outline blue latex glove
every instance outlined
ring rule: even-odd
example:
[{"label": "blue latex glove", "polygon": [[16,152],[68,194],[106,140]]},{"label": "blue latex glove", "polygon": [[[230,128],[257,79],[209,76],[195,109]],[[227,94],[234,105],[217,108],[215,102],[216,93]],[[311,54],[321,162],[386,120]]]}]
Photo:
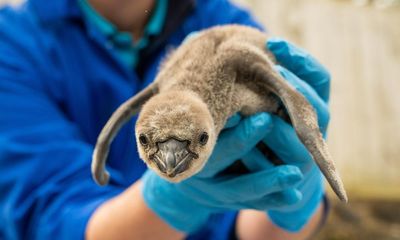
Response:
[{"label": "blue latex glove", "polygon": [[[285,209],[275,210],[269,210],[268,213],[271,220],[279,226],[289,231],[295,232],[300,230],[308,221],[318,207],[324,192],[323,178],[320,171],[312,159],[306,148],[302,145],[293,128],[281,119],[272,115],[272,120],[273,128],[267,134],[263,140],[274,152],[277,156],[287,164],[298,166],[302,171],[304,175],[304,179],[298,184],[297,188],[302,194],[302,200],[291,206]],[[283,77],[287,80],[299,91],[304,95],[313,106],[317,113],[321,132],[325,135],[329,120],[329,113],[327,103],[329,99],[330,81],[330,75],[324,67],[310,55],[302,50],[287,42],[279,39],[272,39],[268,41],[267,46],[275,56],[280,65],[285,67],[278,66],[276,67]],[[252,149],[244,158],[260,159],[264,156],[256,149]],[[248,166],[251,170],[255,171],[266,167],[270,163],[265,161],[258,161],[257,164],[262,164],[265,166]]]},{"label": "blue latex glove", "polygon": [[148,170],[142,178],[143,186],[142,191],[144,199],[148,206],[165,221],[178,230],[189,233],[196,231],[206,222],[211,214],[222,211],[230,210],[253,209],[264,211],[271,209],[283,210],[300,201],[301,195],[293,186],[298,185],[303,176],[297,166],[262,167],[251,173],[238,176],[227,175],[221,176],[217,174],[234,163],[237,159],[241,158],[248,152],[272,130],[272,117],[265,113],[261,113],[241,120],[239,116],[232,117],[226,125],[226,129],[221,132],[212,155],[203,169],[193,177],[176,184],[168,182],[157,175],[152,171]]}]

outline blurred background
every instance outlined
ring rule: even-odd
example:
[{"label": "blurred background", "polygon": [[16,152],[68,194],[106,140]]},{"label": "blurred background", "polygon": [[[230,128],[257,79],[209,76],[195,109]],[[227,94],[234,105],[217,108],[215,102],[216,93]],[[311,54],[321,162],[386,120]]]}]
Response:
[{"label": "blurred background", "polygon": [[328,134],[328,146],[339,168],[351,201],[348,205],[339,204],[332,195],[333,214],[329,216],[328,223],[316,239],[352,239],[389,240],[400,239],[400,0],[235,0],[240,4],[251,9],[272,35],[285,38],[306,49],[326,66],[332,74],[331,97],[331,121]]},{"label": "blurred background", "polygon": [[[339,168],[350,198],[350,204],[344,205],[339,203],[332,196],[333,214],[329,215],[328,223],[315,239],[358,239],[389,240],[400,239],[400,0],[234,0],[239,4],[251,9],[255,15],[268,29],[271,35],[282,37],[304,48],[321,61],[332,73],[331,120],[328,137],[329,148]],[[0,0],[0,5],[6,3],[18,4],[22,0]]]},{"label": "blurred background", "polygon": [[360,239],[382,240],[400,239],[400,0],[246,0],[235,0],[240,4],[251,9],[273,36],[279,36],[287,39],[306,49],[326,66],[332,74],[331,111],[331,121],[328,134],[328,144],[334,159],[337,163],[349,194],[350,201],[348,205],[339,204],[332,195],[334,209],[328,220],[328,223],[316,239]]}]

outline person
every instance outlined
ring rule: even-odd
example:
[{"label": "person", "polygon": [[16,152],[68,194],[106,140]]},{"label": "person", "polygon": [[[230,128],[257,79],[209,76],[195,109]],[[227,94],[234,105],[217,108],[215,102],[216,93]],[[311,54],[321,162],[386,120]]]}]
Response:
[{"label": "person", "polygon": [[[162,59],[191,33],[217,25],[233,23],[262,28],[248,11],[237,6],[226,0],[149,0],[145,1],[123,0],[106,1],[102,0],[29,0],[18,7],[5,7],[0,12],[0,169],[0,239],[214,239],[303,239],[310,236],[323,222],[326,206],[322,177],[317,167],[289,124],[277,117],[267,113],[261,113],[245,118],[237,114],[229,119],[206,166],[196,175],[178,184],[169,183],[150,171],[138,157],[133,132],[135,119],[122,129],[112,146],[107,167],[112,176],[109,186],[98,187],[91,178],[90,167],[92,151],[98,134],[114,110],[124,101],[153,81]],[[329,119],[328,103],[330,78],[327,71],[312,57],[304,51],[281,39],[271,39],[265,45],[275,56],[279,63],[275,68],[311,102],[317,112],[321,131],[325,134]],[[255,146],[262,140],[286,165],[274,166]],[[230,173],[227,169],[239,162],[248,170],[243,173]]]}]

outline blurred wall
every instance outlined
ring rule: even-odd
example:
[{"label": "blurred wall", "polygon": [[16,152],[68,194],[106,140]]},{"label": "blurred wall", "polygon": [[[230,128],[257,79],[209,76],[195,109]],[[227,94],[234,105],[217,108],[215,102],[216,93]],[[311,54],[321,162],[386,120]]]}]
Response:
[{"label": "blurred wall", "polygon": [[[376,197],[400,198],[400,12],[400,7],[388,8],[383,10],[368,6],[355,6],[369,1],[323,0],[235,0],[241,4],[248,6],[273,35],[283,37],[305,48],[320,60],[329,69],[332,74],[331,121],[328,141],[332,154],[338,165],[344,179],[346,187],[350,190],[350,195],[365,195]],[[7,2],[17,3],[23,0],[0,0],[0,4]]]},{"label": "blurred wall", "polygon": [[239,3],[249,7],[264,25],[268,28],[272,35],[283,37],[306,49],[321,61],[332,73],[331,122],[328,135],[328,143],[333,156],[338,165],[344,179],[345,186],[351,190],[350,194],[374,197],[400,198],[400,12],[400,7],[395,7],[382,9],[383,0],[377,5],[360,6],[360,1],[332,0],[238,0]]}]

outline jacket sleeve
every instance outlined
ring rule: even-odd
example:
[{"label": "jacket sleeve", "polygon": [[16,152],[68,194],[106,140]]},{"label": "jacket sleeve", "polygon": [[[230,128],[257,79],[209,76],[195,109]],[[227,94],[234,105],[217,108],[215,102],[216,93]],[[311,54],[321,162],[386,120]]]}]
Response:
[{"label": "jacket sleeve", "polygon": [[87,221],[95,209],[106,200],[120,193],[123,189],[115,186],[97,187],[91,178],[90,165],[93,146],[84,140],[79,128],[64,115],[57,103],[46,92],[46,86],[41,79],[39,58],[30,49],[40,47],[33,41],[28,33],[29,29],[28,25],[21,27],[13,25],[8,17],[5,21],[3,11],[0,15],[0,168],[0,235],[6,239],[83,239]]}]

